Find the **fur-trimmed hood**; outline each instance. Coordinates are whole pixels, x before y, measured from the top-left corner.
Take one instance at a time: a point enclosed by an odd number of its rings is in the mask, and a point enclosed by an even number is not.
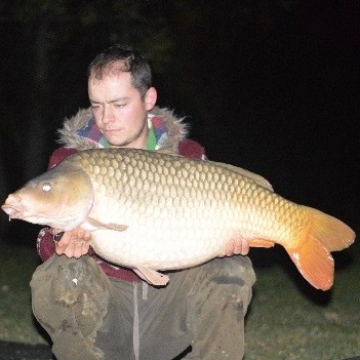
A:
[[[67,148],[73,148],[79,150],[85,150],[102,147],[101,144],[87,137],[83,136],[83,129],[86,129],[93,120],[91,108],[80,109],[76,115],[70,118],[65,119],[63,128],[58,131],[60,135],[58,142],[63,146]],[[179,142],[187,136],[187,127],[182,118],[177,118],[170,109],[155,107],[149,114],[149,118],[160,120],[166,134],[161,137],[161,144],[159,144],[159,148],[169,148],[176,152],[177,152]]]

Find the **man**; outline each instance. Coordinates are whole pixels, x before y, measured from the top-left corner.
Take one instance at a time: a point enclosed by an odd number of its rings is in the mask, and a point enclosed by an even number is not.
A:
[[[195,268],[171,272],[169,285],[157,288],[140,280],[131,270],[114,266],[96,256],[90,246],[91,234],[79,228],[62,234],[56,229],[44,228],[38,236],[38,251],[44,262],[36,271],[31,282],[34,314],[53,340],[53,351],[58,360],[67,359],[115,359],[170,360],[183,354],[183,359],[213,360],[226,359],[241,359],[244,352],[244,318],[251,296],[251,290],[255,277],[250,260],[244,256],[236,256],[213,260]],[[66,121],[60,133],[63,147],[56,150],[51,157],[49,167],[53,166],[74,152],[92,148],[127,147],[151,150],[166,148],[188,157],[205,159],[204,149],[197,143],[185,138],[186,132],[185,125],[168,110],[156,107],[157,93],[151,82],[151,70],[149,64],[141,55],[127,47],[115,45],[96,56],[88,70],[88,91],[91,108],[79,111],[77,115]],[[235,238],[219,256],[248,253],[248,244]]]

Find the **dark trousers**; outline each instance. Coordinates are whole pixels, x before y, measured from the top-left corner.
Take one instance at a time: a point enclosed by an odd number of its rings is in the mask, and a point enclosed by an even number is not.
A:
[[[53,352],[59,360],[121,359],[128,360],[172,360],[191,345],[191,350],[183,359],[213,360],[230,359],[234,360],[242,359],[244,352],[244,319],[251,296],[251,290],[255,277],[250,260],[246,257],[238,256],[216,259],[195,268],[170,273],[170,282],[165,288],[156,288],[143,282],[133,283],[107,277],[93,259],[87,256],[78,259],[69,259],[64,256],[54,255],[36,270],[31,281],[33,308],[34,314],[40,323],[49,334],[53,342]]]

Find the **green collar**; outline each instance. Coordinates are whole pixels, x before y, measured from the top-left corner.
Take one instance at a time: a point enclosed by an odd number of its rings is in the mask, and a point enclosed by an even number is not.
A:
[[[149,150],[155,150],[157,142],[155,134],[155,132],[152,126],[151,127],[149,130],[149,132],[148,136],[146,149]]]

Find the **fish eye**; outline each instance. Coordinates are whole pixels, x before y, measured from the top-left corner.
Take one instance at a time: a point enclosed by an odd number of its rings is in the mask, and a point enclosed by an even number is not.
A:
[[[42,189],[44,192],[48,192],[51,191],[51,184],[47,182],[43,184]]]

